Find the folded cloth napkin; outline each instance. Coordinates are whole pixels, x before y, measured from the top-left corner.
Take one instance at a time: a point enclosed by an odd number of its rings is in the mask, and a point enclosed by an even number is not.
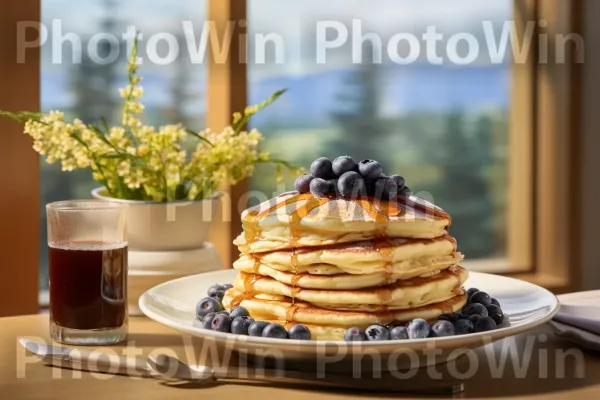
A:
[[[590,332],[568,325],[555,321],[551,321],[550,325],[555,335],[561,338],[575,343],[586,349],[600,351],[600,336]]]
[[[588,349],[600,351],[600,290],[596,291],[580,292],[557,296],[560,302],[560,309],[550,324],[554,332],[557,336],[574,342]]]
[[[564,324],[569,325],[600,335],[600,290],[593,291],[574,293],[558,296],[560,303],[560,308],[554,319]]]

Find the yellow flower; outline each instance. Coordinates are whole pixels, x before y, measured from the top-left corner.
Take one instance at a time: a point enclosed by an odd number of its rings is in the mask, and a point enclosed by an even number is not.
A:
[[[129,174],[131,166],[129,162],[127,161],[123,161],[119,163],[117,169],[117,174],[122,177],[128,174]]]
[[[111,196],[126,198],[135,190],[136,199],[141,195],[145,200],[164,201],[207,198],[222,184],[233,185],[253,174],[256,163],[271,161],[269,154],[259,152],[258,147],[263,138],[262,134],[255,129],[239,132],[230,125],[219,131],[207,129],[197,135],[178,124],[156,128],[142,124],[144,105],[139,101],[145,93],[140,84],[141,78],[136,75],[138,66],[130,62],[127,67],[130,72],[128,85],[118,91],[124,100],[120,126],[110,127],[106,133],[94,126],[89,126],[79,119],[67,123],[63,112],[52,111],[30,119],[25,123],[24,132],[33,139],[33,150],[45,156],[48,163],[59,162],[64,171],[87,168],[91,169],[93,178],[107,186]],[[243,113],[237,112],[233,114],[233,125],[247,120],[275,99],[273,98],[258,105],[246,107]],[[123,191],[123,183],[130,189]]]
[[[235,112],[233,115],[233,123],[236,124],[241,121],[243,117],[241,113],[239,112]]]

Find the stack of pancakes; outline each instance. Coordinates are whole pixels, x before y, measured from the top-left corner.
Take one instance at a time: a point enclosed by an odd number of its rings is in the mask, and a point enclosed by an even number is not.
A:
[[[289,192],[242,212],[243,233],[234,241],[242,253],[233,266],[240,272],[232,288],[226,292],[223,302],[228,309],[241,305],[248,309],[253,318],[287,324],[303,323],[311,329],[313,340],[341,340],[346,328],[410,321],[415,318],[434,320],[441,314],[460,310],[467,300],[462,286],[468,275],[467,271],[458,265],[463,256],[456,251],[456,240],[446,233],[451,218],[439,208],[419,198],[399,196],[393,200],[386,201],[371,199],[316,198],[310,194]]]

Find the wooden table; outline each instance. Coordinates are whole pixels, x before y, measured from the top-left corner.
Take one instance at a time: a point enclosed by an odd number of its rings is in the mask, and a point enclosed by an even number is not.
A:
[[[351,391],[316,391],[309,388],[277,388],[270,386],[242,384],[227,384],[206,388],[169,387],[155,380],[77,372],[46,367],[24,351],[16,342],[19,336],[34,337],[48,341],[48,315],[36,315],[0,319],[0,399],[12,400],[21,399],[82,399],[87,400],[106,399],[113,400],[130,399],[159,400],[194,399],[233,399],[240,400],[261,399],[306,400],[307,396],[318,396],[318,400],[375,397],[394,398],[411,396],[385,395]],[[476,363],[474,376],[466,381],[466,390],[457,397],[464,398],[530,399],[558,399],[579,400],[600,398],[600,355],[592,353],[583,352],[569,343],[554,337],[548,327],[543,327],[535,331],[516,337],[514,350],[521,360],[526,361],[526,355],[531,355],[528,365],[519,373],[509,359],[502,378],[494,378],[487,361],[491,355],[498,357],[506,341],[475,351],[476,359],[464,357],[452,364],[452,368],[464,373]],[[189,355],[184,346],[191,338],[142,317],[135,317],[130,320],[130,338],[142,355],[146,355],[153,351],[173,351],[184,361]],[[119,353],[124,347],[104,348]],[[563,354],[567,354],[566,363],[559,362]],[[194,347],[200,343],[195,338]],[[443,366],[442,371],[451,366]],[[515,377],[515,370],[520,377]]]

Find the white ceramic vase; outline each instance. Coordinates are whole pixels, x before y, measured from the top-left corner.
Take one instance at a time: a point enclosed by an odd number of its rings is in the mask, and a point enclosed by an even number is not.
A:
[[[141,315],[138,305],[138,300],[142,293],[155,286],[170,280],[199,273],[222,269],[223,263],[216,249],[206,241],[213,217],[220,212],[221,200],[220,193],[211,199],[196,201],[183,201],[164,203],[115,199],[106,195],[104,188],[97,188],[91,192],[94,198],[128,205],[128,235],[129,257],[128,292],[128,307],[130,315]]]

